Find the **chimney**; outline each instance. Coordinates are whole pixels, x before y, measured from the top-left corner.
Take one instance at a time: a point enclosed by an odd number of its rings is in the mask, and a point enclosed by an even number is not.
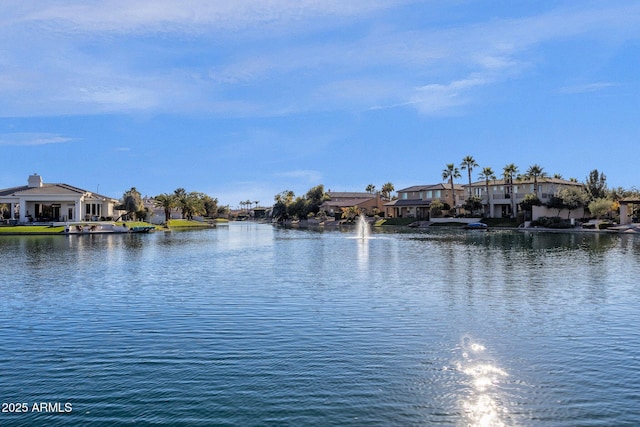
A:
[[[31,188],[38,188],[43,186],[43,182],[41,176],[35,173],[34,174],[29,176],[28,181],[28,187]]]

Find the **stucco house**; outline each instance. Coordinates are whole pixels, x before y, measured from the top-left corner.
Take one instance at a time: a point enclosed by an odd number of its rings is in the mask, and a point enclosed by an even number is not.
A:
[[[330,198],[321,204],[319,209],[332,216],[341,213],[342,208],[357,207],[359,208],[367,214],[372,214],[375,212],[384,212],[384,203],[386,200],[378,193],[373,194],[365,192],[333,192],[329,191],[325,194]]]
[[[62,183],[44,183],[41,176],[36,173],[28,177],[27,185],[0,189],[0,204],[4,204],[9,207],[8,212],[4,211],[3,220],[23,224],[35,222],[57,222],[98,220],[119,215],[115,208],[118,200]]]
[[[471,184],[471,194],[481,199],[485,209],[485,216],[493,218],[502,217],[511,217],[513,212],[513,206],[517,210],[518,204],[522,202],[527,194],[536,194],[538,198],[543,204],[549,202],[556,192],[566,187],[583,187],[583,184],[575,181],[571,181],[558,178],[545,177],[537,179],[537,190],[535,187],[535,180],[527,178],[517,179],[513,181],[513,193],[511,190],[511,186],[505,183],[504,179],[489,180],[488,191],[487,195],[487,186],[485,181],[479,181]],[[464,185],[465,193],[465,197],[468,197],[469,191],[469,185]]]
[[[418,185],[402,189],[397,191],[398,198],[385,204],[385,208],[387,216],[396,217],[407,217],[421,219],[429,219],[429,214],[431,203],[435,200],[439,200],[453,208],[459,206],[464,200],[464,189],[462,185],[454,184],[454,191],[452,192],[450,184],[440,183],[441,184],[422,185]]]

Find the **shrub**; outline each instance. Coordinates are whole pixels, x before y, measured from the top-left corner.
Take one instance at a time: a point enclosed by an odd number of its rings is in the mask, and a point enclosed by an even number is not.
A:
[[[548,228],[562,229],[567,228],[571,228],[571,224],[569,220],[562,219],[556,216],[557,217],[541,217],[534,221],[532,221],[531,226],[536,226]]]

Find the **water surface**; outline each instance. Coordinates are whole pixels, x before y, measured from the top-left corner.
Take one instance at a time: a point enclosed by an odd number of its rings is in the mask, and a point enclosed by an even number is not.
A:
[[[252,426],[376,426],[470,425],[487,426],[637,425],[640,421],[640,310],[640,240],[636,236],[439,230],[412,232],[373,232],[369,239],[357,239],[352,232],[281,229],[262,224],[238,223],[212,230],[134,235],[0,237],[0,258],[3,266],[0,284],[0,400],[4,402],[56,402],[72,404],[71,412],[0,413],[1,425],[121,425],[130,424]]]

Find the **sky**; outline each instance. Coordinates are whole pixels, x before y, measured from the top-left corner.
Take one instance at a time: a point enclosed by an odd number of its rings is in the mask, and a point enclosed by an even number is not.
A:
[[[482,167],[492,167],[499,176],[506,164],[515,163],[521,173],[536,163],[547,173],[584,181],[593,168],[606,174],[608,187],[640,187],[640,1],[408,0],[59,0],[52,1],[2,0],[0,10],[0,188],[25,185],[30,174],[39,173],[45,182],[68,184],[116,198],[132,187],[150,197],[180,188],[206,193],[233,208],[246,199],[270,206],[276,194],[290,189],[300,196],[321,183],[327,191],[364,191],[369,183],[379,189],[389,181],[397,190],[414,185],[440,183],[445,166],[471,154],[479,165],[471,175],[475,181]]]

